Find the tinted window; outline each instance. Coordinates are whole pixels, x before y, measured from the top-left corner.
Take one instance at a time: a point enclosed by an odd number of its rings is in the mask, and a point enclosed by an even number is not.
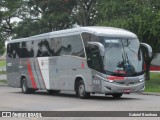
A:
[[[38,46],[38,50],[36,50],[37,52],[37,57],[42,57],[53,56],[54,54],[54,49],[51,48],[49,44],[49,41],[52,39],[47,39],[49,40],[45,39],[43,40],[37,41],[37,45],[35,46]]]
[[[7,45],[7,56],[10,58],[19,58],[20,56],[20,52],[19,43],[11,43]]]
[[[60,55],[70,55],[71,53],[72,48],[71,44],[68,43],[69,37],[62,37],[61,47],[60,50],[61,48],[60,52],[61,50]]]
[[[96,35],[89,33],[82,33],[82,38],[85,46],[86,48],[88,46],[88,42],[94,41],[98,41],[98,37]]]
[[[84,51],[82,41],[80,35],[73,35],[75,36],[68,37],[68,46],[70,50],[70,54],[75,56],[84,57]]]
[[[34,41],[27,41],[26,44],[26,48],[27,56],[25,57],[34,57]]]
[[[13,49],[12,51],[13,47],[12,49],[12,44],[8,44],[7,47],[7,54],[8,58],[12,58],[13,54],[12,56],[13,53]]]
[[[27,47],[26,44],[27,46],[26,42],[21,42],[20,45],[20,54],[21,58],[25,58],[29,56],[28,53]]]
[[[19,58],[37,57],[43,57],[56,56],[67,55],[71,55],[75,56],[84,57],[84,51],[82,41],[80,35],[75,35],[73,36],[61,37],[49,39],[38,40],[34,41],[25,41],[17,43],[9,44],[8,43],[7,52],[7,56],[10,58],[16,58],[21,57]]]
[[[97,46],[93,45],[89,45],[86,51],[87,55],[87,59],[88,67],[89,67],[95,70],[102,72],[103,68],[102,59],[100,55],[99,48]]]
[[[14,45],[16,53],[16,58],[19,58],[20,56],[20,43],[14,43]]]
[[[52,38],[50,42],[50,46],[54,51],[54,56],[59,56],[61,52],[62,46],[62,38],[58,37],[60,38]]]
[[[73,35],[75,36],[60,37],[56,38],[52,38],[49,44],[50,47],[53,51],[54,49],[54,56],[68,55],[72,55],[77,56],[84,57],[84,51],[82,41],[80,37],[80,35]]]

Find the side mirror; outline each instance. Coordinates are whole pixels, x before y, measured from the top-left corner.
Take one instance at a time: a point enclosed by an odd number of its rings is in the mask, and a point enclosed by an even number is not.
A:
[[[151,62],[151,65],[156,66],[158,66],[159,68],[160,64],[160,53],[156,53]]]
[[[89,45],[94,45],[98,46],[98,47],[100,51],[101,56],[104,57],[105,52],[105,48],[104,48],[103,44],[102,44],[98,42],[88,42]]]
[[[148,57],[151,58],[152,56],[152,50],[151,46],[145,43],[141,43],[140,45],[145,48],[147,53],[148,53]]]

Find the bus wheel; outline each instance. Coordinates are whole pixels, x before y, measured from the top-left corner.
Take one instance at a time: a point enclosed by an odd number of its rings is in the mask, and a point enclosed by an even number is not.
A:
[[[115,93],[111,95],[114,97],[112,98],[122,98],[120,97],[124,94],[122,93]]]
[[[33,93],[36,91],[33,89],[28,88],[27,84],[27,80],[28,79],[24,78],[22,80],[21,90],[22,88],[22,93],[26,94]]]
[[[83,80],[80,80],[79,82],[77,91],[78,95],[79,98],[84,99],[88,98],[90,95],[90,93],[85,92],[85,86]]]
[[[50,94],[56,94],[60,93],[60,90],[48,90],[46,91]]]

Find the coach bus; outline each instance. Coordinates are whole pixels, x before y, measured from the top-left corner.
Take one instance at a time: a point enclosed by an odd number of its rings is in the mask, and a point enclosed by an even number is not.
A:
[[[126,30],[121,29],[117,28],[107,27],[91,26],[93,27],[80,27],[71,29],[56,31],[20,39],[10,40],[7,45],[7,75],[8,85],[12,87],[16,87],[21,88],[24,94],[36,92],[34,91],[39,90],[46,90],[50,93],[55,94],[59,93],[61,90],[74,91],[78,97],[82,98],[86,98],[90,96],[90,94],[101,93],[99,94],[111,95],[115,98],[120,98],[123,93],[130,93],[141,92],[145,89],[144,64],[144,56],[150,57],[152,53],[152,49],[149,45],[144,43],[140,43],[136,35]]]

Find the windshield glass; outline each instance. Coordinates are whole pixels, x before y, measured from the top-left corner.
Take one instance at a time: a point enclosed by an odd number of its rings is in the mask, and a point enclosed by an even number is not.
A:
[[[104,70],[109,73],[115,73],[121,75],[135,75],[139,74],[143,72],[143,59],[142,54],[139,48],[140,44],[138,40],[139,39],[132,39],[116,38],[112,39],[114,38],[101,37],[101,41],[105,48],[105,54],[103,62],[104,60]]]

